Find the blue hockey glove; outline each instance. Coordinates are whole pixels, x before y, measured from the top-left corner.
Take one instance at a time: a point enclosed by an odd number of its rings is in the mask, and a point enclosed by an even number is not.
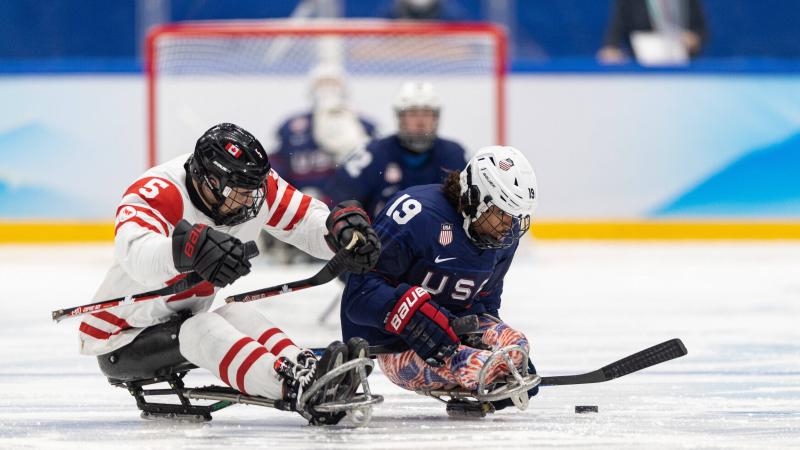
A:
[[[440,367],[444,364],[444,360],[455,352],[460,342],[450,323],[452,316],[445,310],[430,300],[430,294],[423,288],[416,286],[401,285],[395,292],[398,299],[386,318],[384,329],[390,333],[398,335],[408,344],[410,348],[428,364],[435,367]]]

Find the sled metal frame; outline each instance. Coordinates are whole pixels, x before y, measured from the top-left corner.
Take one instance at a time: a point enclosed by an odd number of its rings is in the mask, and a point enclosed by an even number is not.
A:
[[[109,382],[115,386],[126,388],[135,399],[143,419],[154,420],[172,420],[194,422],[206,422],[212,420],[211,413],[215,412],[235,404],[244,404],[293,411],[287,402],[258,396],[246,395],[232,388],[211,385],[197,388],[186,388],[183,379],[190,369],[164,376],[138,380],[120,380],[109,378]],[[372,394],[368,383],[366,369],[374,366],[374,361],[368,358],[358,358],[344,363],[324,375],[314,384],[314,388],[304,393],[298,403],[298,410],[303,411],[306,404],[314,393],[325,387],[330,381],[352,370],[358,378],[357,382],[364,392],[354,394],[351,399],[323,403],[312,407],[316,412],[329,413],[345,412],[352,425],[363,426],[370,422],[373,406],[383,402],[383,396]],[[149,403],[145,397],[175,395],[180,403]],[[145,387],[156,383],[168,383],[170,387],[159,389],[145,389]],[[215,402],[209,405],[195,405],[189,400],[205,400]]]
[[[482,417],[491,412],[495,412],[491,402],[510,398],[516,407],[521,410],[526,410],[529,400],[527,392],[541,383],[541,378],[536,374],[527,373],[529,354],[524,348],[518,345],[510,345],[494,351],[485,362],[478,376],[478,386],[476,390],[470,390],[463,388],[420,390],[414,391],[418,394],[432,397],[448,405],[448,413],[451,413],[451,406],[461,407],[476,413],[475,417]],[[505,362],[509,369],[510,375],[501,380],[488,384],[486,379],[492,368],[500,362]],[[525,374],[514,364],[510,352],[520,352],[523,356],[520,366]]]

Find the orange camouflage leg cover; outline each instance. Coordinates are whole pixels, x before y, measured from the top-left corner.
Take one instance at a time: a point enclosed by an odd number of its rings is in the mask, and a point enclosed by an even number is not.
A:
[[[447,360],[444,366],[439,368],[428,365],[411,350],[402,353],[382,355],[378,355],[378,362],[385,375],[395,384],[408,390],[431,389],[460,386],[470,390],[477,390],[479,373],[487,359],[494,350],[510,345],[519,345],[528,352],[529,346],[527,339],[522,333],[511,328],[502,322],[498,322],[488,317],[480,317],[481,343],[492,350],[476,348],[461,344],[454,355]],[[494,365],[487,377],[488,384],[498,377],[506,375],[510,372],[504,361]],[[511,352],[512,359],[517,366],[522,363],[522,354],[518,352]]]

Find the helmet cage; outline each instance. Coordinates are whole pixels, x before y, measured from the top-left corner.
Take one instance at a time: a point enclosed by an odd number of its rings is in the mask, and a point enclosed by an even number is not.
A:
[[[495,205],[495,209],[490,208],[493,204],[489,202],[485,211],[471,221],[469,228],[469,235],[477,247],[481,249],[503,249],[508,248],[515,244],[529,230],[530,224],[530,216],[512,216],[506,213]],[[484,229],[488,227],[495,233],[489,232],[481,233],[477,231],[478,227]],[[505,217],[510,217],[511,223],[508,229],[503,225],[506,221]],[[497,218],[493,222],[489,219],[493,217]],[[491,225],[493,223],[498,225]]]
[[[472,168],[469,164],[465,170],[466,176],[466,188],[460,198],[461,212],[465,219],[464,228],[470,238],[479,249],[502,249],[511,247],[529,230],[531,221],[530,215],[510,215],[499,206],[493,203],[491,195],[486,195],[481,199],[480,187],[472,183]],[[501,224],[505,222],[504,217],[511,217],[511,224],[504,232],[501,225],[486,225],[492,216],[496,217],[495,223]],[[483,228],[488,226],[497,233],[479,233],[476,228]],[[490,206],[495,206],[494,210]]]
[[[257,216],[265,200],[266,188],[266,182],[262,182],[261,186],[253,189],[247,186],[239,185],[233,181],[233,176],[215,183],[213,179],[207,174],[202,177],[202,182],[212,193],[216,203],[211,206],[212,218],[217,225],[233,226],[243,223]],[[231,212],[224,213],[220,210],[226,206]]]

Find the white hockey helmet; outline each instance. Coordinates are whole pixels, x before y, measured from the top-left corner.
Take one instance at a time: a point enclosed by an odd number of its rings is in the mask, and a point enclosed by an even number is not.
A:
[[[508,248],[528,230],[531,218],[538,203],[538,187],[535,174],[529,162],[519,150],[510,146],[488,146],[480,149],[470,160],[460,175],[461,198],[460,202],[464,223],[464,229],[479,248]],[[500,238],[475,232],[474,225],[493,205],[512,219],[512,225]]]
[[[404,147],[416,152],[424,152],[431,148],[437,136],[438,120],[441,108],[441,103],[431,83],[427,82],[411,81],[403,84],[395,99],[393,106],[398,119],[398,136]],[[410,110],[429,110],[433,112],[435,119],[431,129],[423,133],[405,129],[402,125],[401,114]]]
[[[431,83],[418,81],[410,81],[402,84],[400,89],[395,98],[393,106],[396,113],[400,113],[410,109],[430,109],[438,113],[441,108],[441,102]]]

